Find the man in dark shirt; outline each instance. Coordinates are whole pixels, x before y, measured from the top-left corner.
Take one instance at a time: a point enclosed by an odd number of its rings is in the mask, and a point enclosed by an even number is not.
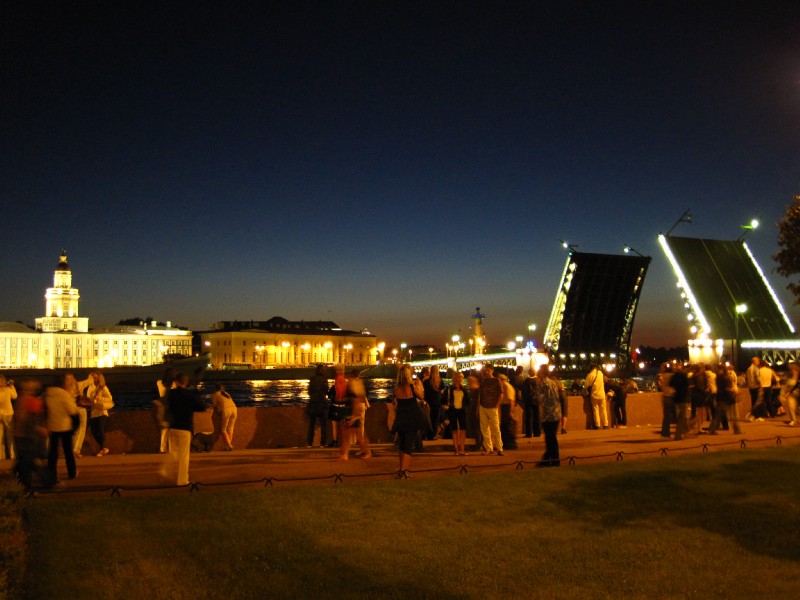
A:
[[[682,364],[677,363],[674,368],[674,372],[670,380],[670,386],[674,391],[673,401],[677,412],[677,418],[675,436],[675,440],[681,440],[684,434],[688,433],[689,429],[688,419],[690,402],[689,389],[689,381]]]
[[[309,399],[309,403],[306,411],[309,419],[307,434],[307,446],[311,447],[313,444],[316,422],[319,421],[320,429],[320,447],[326,446],[327,432],[327,415],[329,408],[327,397],[329,387],[324,365],[318,365],[314,374],[309,381],[308,389]]]
[[[191,442],[194,428],[194,413],[205,411],[206,407],[202,400],[193,392],[187,389],[189,378],[184,372],[176,377],[175,383],[176,387],[170,390],[167,397],[167,411],[170,425],[168,435],[168,452],[164,472],[169,481],[174,481],[179,486],[187,485],[189,481],[188,474]]]
[[[503,456],[503,447],[500,432],[499,407],[502,401],[504,393],[500,380],[493,376],[493,365],[487,363],[483,368],[483,377],[480,384],[479,405],[479,419],[484,448],[482,455],[490,454],[496,449],[498,456]]]

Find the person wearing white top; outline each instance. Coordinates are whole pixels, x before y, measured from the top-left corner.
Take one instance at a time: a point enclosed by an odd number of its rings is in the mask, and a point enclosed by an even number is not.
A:
[[[74,479],[77,474],[76,463],[72,445],[73,417],[77,420],[78,410],[74,397],[68,390],[72,382],[68,381],[69,377],[74,381],[72,375],[59,373],[56,377],[56,386],[48,387],[45,392],[44,398],[47,414],[47,428],[49,432],[49,446],[47,466],[51,476],[50,481],[54,483],[57,481],[57,463],[60,444],[63,448],[69,479]]]
[[[18,397],[13,380],[7,380],[4,375],[0,375],[0,459],[10,458],[15,460],[15,453],[13,439],[13,426],[14,408],[12,402]],[[6,444],[8,447],[8,454],[6,450]]]
[[[608,430],[608,422],[607,403],[604,384],[605,380],[604,376],[598,365],[593,364],[585,380],[585,386],[590,396],[594,426],[597,430],[601,427]]]

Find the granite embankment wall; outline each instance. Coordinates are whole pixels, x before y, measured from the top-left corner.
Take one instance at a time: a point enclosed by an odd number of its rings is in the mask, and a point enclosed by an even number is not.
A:
[[[239,408],[234,437],[234,447],[242,449],[304,447],[306,443],[307,420],[304,407],[292,406],[288,407],[253,408]],[[110,415],[106,430],[106,446],[114,453],[154,453],[158,451],[160,433],[150,411],[115,411]],[[627,402],[628,426],[660,426],[662,413],[661,394],[657,393],[629,394]],[[386,443],[391,441],[387,421],[387,405],[377,402],[367,411],[366,428],[369,439],[374,443]],[[588,422],[585,401],[581,396],[569,397],[568,423],[567,428],[573,430],[587,429]],[[88,430],[82,451],[90,455],[100,450]],[[740,407],[749,406],[749,397],[745,389],[739,396]],[[221,450],[225,447],[221,437],[217,432],[214,450]],[[219,432],[219,418],[214,414],[213,419],[215,431]],[[518,409],[517,422],[521,429],[521,410]],[[314,443],[319,444],[318,430]],[[328,439],[332,439],[329,432]]]

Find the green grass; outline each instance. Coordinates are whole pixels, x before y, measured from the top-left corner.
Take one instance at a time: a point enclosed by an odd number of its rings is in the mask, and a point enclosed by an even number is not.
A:
[[[28,503],[30,563],[25,587],[29,598],[76,598],[80,597],[148,599],[245,598],[620,598],[710,598],[795,597],[800,584],[800,448],[774,448],[598,465],[400,481],[264,488],[117,498],[42,498]]]
[[[26,535],[23,518],[23,510],[25,503],[22,490],[12,478],[10,473],[0,475],[0,599],[13,598],[20,594],[24,574],[27,555]]]

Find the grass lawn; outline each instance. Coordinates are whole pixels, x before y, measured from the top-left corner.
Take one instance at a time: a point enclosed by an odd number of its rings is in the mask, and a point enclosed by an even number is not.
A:
[[[27,502],[29,562],[25,585],[28,598],[196,599],[201,598],[453,598],[756,598],[796,598],[800,587],[800,448],[769,448],[576,467],[393,481],[209,491],[167,495],[90,498],[43,498]]]

